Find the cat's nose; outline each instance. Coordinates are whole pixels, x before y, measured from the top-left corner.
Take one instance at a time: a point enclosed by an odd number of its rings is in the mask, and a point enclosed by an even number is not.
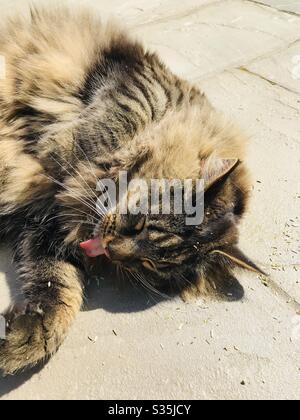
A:
[[[124,261],[133,258],[135,254],[136,250],[136,246],[133,240],[129,239],[117,239],[110,242],[107,246],[108,254],[112,261]]]

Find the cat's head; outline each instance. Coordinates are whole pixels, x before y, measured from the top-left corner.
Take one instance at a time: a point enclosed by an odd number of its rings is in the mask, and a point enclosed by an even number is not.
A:
[[[115,210],[108,212],[96,227],[94,239],[84,242],[82,246],[90,257],[104,255],[138,282],[153,291],[169,291],[195,294],[208,292],[234,299],[242,296],[243,290],[232,274],[235,267],[240,267],[260,272],[257,266],[238,249],[238,225],[245,210],[248,197],[248,187],[244,184],[246,177],[246,171],[243,164],[236,159],[222,159],[210,158],[200,170],[200,175],[204,181],[204,198],[203,219],[200,224],[187,224],[187,215],[184,211],[180,214],[174,214],[174,201],[172,200],[170,214],[152,214],[151,210],[146,214],[121,214],[118,205]]]
[[[240,267],[260,272],[259,268],[238,249],[238,226],[247,206],[250,188],[247,171],[243,161],[244,136],[238,130],[221,117],[207,104],[203,106],[167,116],[162,123],[155,125],[132,141],[128,149],[124,148],[114,155],[113,164],[109,174],[112,179],[116,179],[119,170],[126,170],[129,179],[136,178],[148,180],[159,179],[204,179],[204,205],[203,220],[197,224],[188,224],[186,214],[174,214],[174,210],[167,214],[120,214],[118,206],[102,218],[94,231],[94,238],[83,243],[82,247],[90,256],[105,255],[118,266],[131,273],[132,277],[151,289],[199,292],[208,291],[234,298],[242,297],[243,290],[233,275],[233,268]]]

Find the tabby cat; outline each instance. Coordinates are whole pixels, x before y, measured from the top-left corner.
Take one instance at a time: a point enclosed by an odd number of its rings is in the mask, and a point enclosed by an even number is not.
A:
[[[5,76],[0,82],[0,219],[2,240],[10,241],[14,250],[14,261],[22,287],[23,302],[14,303],[4,316],[7,322],[7,340],[0,340],[0,368],[5,373],[11,374],[44,360],[58,350],[82,304],[85,278],[96,268],[99,275],[104,259],[124,270],[137,281],[152,290],[195,295],[202,293],[227,294],[235,280],[232,273],[235,266],[259,270],[238,248],[238,225],[245,211],[250,191],[247,170],[243,162],[246,138],[211,106],[205,95],[196,87],[174,75],[155,54],[148,52],[113,23],[103,23],[91,13],[83,10],[73,11],[63,8],[32,8],[28,16],[11,18],[0,32],[0,54],[6,58]],[[188,226],[183,215],[121,215],[116,212],[101,213],[96,204],[101,193],[97,191],[97,181],[106,178],[115,179],[118,173],[126,170],[130,179],[205,179],[205,220],[198,226]]]

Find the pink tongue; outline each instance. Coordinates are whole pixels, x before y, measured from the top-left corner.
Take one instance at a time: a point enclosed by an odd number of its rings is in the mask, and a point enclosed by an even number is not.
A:
[[[92,239],[85,242],[80,243],[80,246],[84,251],[88,257],[92,257],[92,258],[104,255],[108,256],[108,252],[107,252],[106,248],[104,248],[102,244],[102,240],[98,237],[99,238]]]

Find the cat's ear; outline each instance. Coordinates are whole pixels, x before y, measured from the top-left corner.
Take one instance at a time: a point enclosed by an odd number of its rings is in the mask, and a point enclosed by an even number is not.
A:
[[[210,253],[213,254],[218,254],[228,259],[236,265],[242,268],[262,275],[267,276],[268,275],[264,272],[249,258],[238,248],[234,246],[229,247],[215,250]]]
[[[230,159],[223,159],[212,156],[208,159],[201,162],[201,175],[204,180],[205,190],[206,191],[216,184],[227,178],[237,167],[240,163],[239,159],[234,158]]]

